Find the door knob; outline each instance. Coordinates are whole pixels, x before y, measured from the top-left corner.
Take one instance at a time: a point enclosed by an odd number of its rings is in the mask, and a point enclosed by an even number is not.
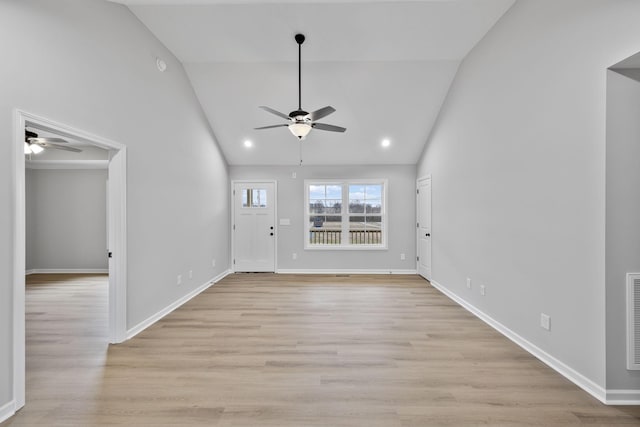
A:
[[[275,227],[271,226],[270,229],[273,230],[274,228]]]
[[[426,233],[425,235],[426,237],[430,237],[430,233]]]
[[[270,236],[273,236],[275,234],[272,232],[271,231]]]

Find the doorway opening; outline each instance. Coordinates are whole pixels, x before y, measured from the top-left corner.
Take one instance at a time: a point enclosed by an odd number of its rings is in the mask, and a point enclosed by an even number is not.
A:
[[[127,335],[126,330],[126,146],[52,120],[19,110],[14,111],[14,195],[14,225],[13,251],[14,257],[13,274],[14,278],[13,307],[13,392],[16,411],[24,405],[26,391],[25,304],[26,244],[26,164],[25,155],[27,148],[25,144],[25,131],[36,132],[74,141],[108,151],[106,160],[107,174],[106,197],[107,249],[104,256],[108,258],[108,339],[110,343],[118,343],[124,341]]]
[[[606,69],[607,92],[606,98],[605,189],[605,258],[606,364],[608,389],[630,390],[628,394],[617,399],[637,403],[639,397],[637,390],[640,383],[640,370],[637,364],[639,346],[640,326],[637,317],[637,296],[634,292],[634,275],[640,272],[640,223],[637,218],[640,201],[637,186],[640,181],[640,170],[637,166],[637,160],[640,154],[640,64],[640,51]]]

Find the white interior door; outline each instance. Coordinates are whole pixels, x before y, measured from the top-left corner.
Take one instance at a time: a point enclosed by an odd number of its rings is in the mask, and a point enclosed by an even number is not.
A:
[[[418,225],[417,229],[418,255],[418,273],[428,280],[431,280],[431,176],[418,181],[417,190],[417,213]]]
[[[234,200],[234,222],[233,226],[234,246],[234,270],[238,272],[275,272],[275,205],[276,201],[275,186],[274,182],[241,182],[234,184],[233,196]]]

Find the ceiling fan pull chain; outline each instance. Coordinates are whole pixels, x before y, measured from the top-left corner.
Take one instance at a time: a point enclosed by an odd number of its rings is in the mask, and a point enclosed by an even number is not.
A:
[[[300,139],[299,144],[299,161],[300,159],[299,166],[301,167],[303,162],[302,157],[302,142]]]

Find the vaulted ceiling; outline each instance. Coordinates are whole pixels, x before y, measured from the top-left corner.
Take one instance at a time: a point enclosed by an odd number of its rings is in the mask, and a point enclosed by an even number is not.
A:
[[[299,164],[300,150],[305,164],[415,164],[421,152],[461,61],[515,1],[511,0],[316,1],[312,0],[198,0],[118,0],[127,6],[183,64],[214,132],[229,163],[235,165]],[[287,114],[297,108],[297,45],[293,38],[297,32],[307,36],[302,49],[302,106],[308,112],[331,104],[337,111],[320,121],[348,128],[345,134],[313,130],[301,143],[285,128],[254,130],[258,126],[282,123],[282,119],[257,108],[264,104]],[[392,143],[382,148],[381,141],[386,138]],[[245,140],[251,140],[253,147],[245,147]]]

